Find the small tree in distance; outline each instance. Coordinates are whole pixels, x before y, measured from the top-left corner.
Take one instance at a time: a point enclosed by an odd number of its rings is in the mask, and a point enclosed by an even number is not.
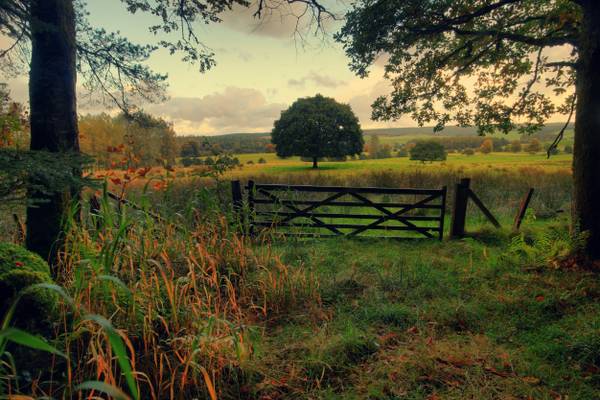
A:
[[[525,150],[531,154],[533,154],[539,152],[543,149],[539,140],[535,138],[533,138],[527,145]]]
[[[522,148],[521,142],[519,140],[515,140],[510,143],[510,151],[515,153],[520,152],[521,152]]]
[[[434,141],[424,141],[422,142],[417,142],[414,147],[410,148],[410,159],[424,162],[429,161],[443,161],[447,159],[447,154],[442,144],[438,143]]]
[[[330,98],[317,94],[317,96],[297,99],[287,110],[282,112],[279,120],[275,121],[271,136],[277,155],[281,157],[298,156],[312,159],[314,168],[318,168],[318,159],[325,157],[340,157],[360,154],[364,145],[363,135],[358,120],[349,105],[341,104]]]
[[[493,150],[493,142],[491,138],[486,138],[482,143],[479,149],[483,154],[488,154],[492,152]]]

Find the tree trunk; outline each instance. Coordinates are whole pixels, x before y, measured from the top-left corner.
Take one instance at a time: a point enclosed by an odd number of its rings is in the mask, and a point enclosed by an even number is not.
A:
[[[31,27],[32,35],[31,40],[32,50],[29,85],[30,104],[31,150],[42,150],[59,153],[79,151],[76,104],[76,50],[75,21],[73,0],[31,0],[30,7]],[[30,191],[29,197],[46,200],[35,207],[27,207],[27,232],[26,243],[28,248],[54,264],[57,252],[61,245],[61,219],[71,196],[70,190],[63,189],[51,195]]]
[[[313,157],[313,163],[312,167],[313,169],[317,169],[318,167],[318,159],[317,157]]]
[[[574,195],[573,214],[576,232],[587,232],[588,238],[585,249],[585,254],[595,260],[600,259],[600,25],[600,2],[588,0],[583,7],[582,35],[579,47],[579,61],[576,86],[577,100],[573,165],[574,187]]]

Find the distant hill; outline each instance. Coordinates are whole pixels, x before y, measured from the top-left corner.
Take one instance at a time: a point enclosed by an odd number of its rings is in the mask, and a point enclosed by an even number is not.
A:
[[[216,144],[224,150],[239,153],[253,153],[264,152],[270,141],[270,132],[262,132],[260,133],[234,133],[211,136],[192,135],[184,136],[177,136],[176,139],[180,146],[191,141],[199,143],[206,141],[212,144]],[[440,132],[434,133],[433,127],[379,128],[381,129],[365,129],[363,133],[367,136],[375,135],[389,137],[412,137],[419,136],[454,137],[477,136],[477,129],[472,127],[466,128],[454,126],[449,126]],[[537,133],[533,136],[543,141],[552,140],[556,134],[564,125],[564,123],[549,123]],[[570,124],[568,130],[573,130],[573,124]]]

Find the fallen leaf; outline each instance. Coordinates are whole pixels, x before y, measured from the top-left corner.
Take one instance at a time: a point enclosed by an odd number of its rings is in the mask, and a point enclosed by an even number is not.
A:
[[[536,385],[540,383],[540,379],[535,377],[529,376],[527,376],[522,378],[523,381],[530,384]]]

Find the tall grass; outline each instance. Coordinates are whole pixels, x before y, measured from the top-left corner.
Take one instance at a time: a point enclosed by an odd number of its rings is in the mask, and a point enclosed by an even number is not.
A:
[[[143,399],[188,398],[233,398],[248,378],[244,366],[253,356],[253,337],[260,333],[252,327],[264,320],[274,324],[287,311],[320,304],[316,279],[302,268],[291,271],[276,257],[255,253],[246,240],[230,230],[225,217],[218,218],[209,224],[197,224],[193,221],[156,219],[126,207],[116,208],[105,196],[96,215],[87,214],[81,222],[73,218],[69,221],[60,266],[62,280],[58,282],[73,300],[72,305],[63,304],[63,319],[56,331],[56,346],[67,355],[68,362],[48,366],[27,385],[6,385],[34,396],[77,397],[85,393],[91,395],[112,388]],[[118,355],[125,352],[127,361]]]
[[[566,169],[547,169],[535,166],[524,166],[516,168],[467,168],[441,167],[437,169],[407,169],[367,170],[350,173],[307,172],[301,173],[260,173],[246,177],[261,183],[280,183],[316,185],[395,187],[438,188],[446,185],[449,189],[448,208],[452,206],[454,186],[462,178],[471,177],[471,187],[490,209],[499,215],[512,216],[516,213],[520,201],[529,188],[535,188],[535,193],[530,206],[540,216],[554,215],[559,210],[566,211],[570,206],[572,187],[571,173]]]

